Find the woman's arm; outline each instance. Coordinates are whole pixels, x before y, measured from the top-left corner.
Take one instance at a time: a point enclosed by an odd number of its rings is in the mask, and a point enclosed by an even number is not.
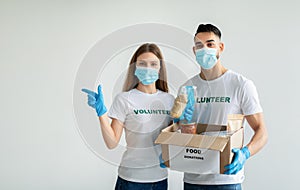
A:
[[[87,89],[82,89],[83,92],[87,93],[88,97],[88,105],[94,108],[96,111],[99,118],[101,130],[102,132],[103,138],[108,148],[111,149],[115,148],[118,144],[119,143],[123,128],[123,123],[116,119],[112,119],[112,123],[110,125],[109,119],[107,115],[107,110],[104,104],[104,100],[101,85],[98,85],[98,93],[92,91]]]
[[[101,116],[99,116],[100,125],[102,133],[103,138],[107,147],[110,149],[111,149],[115,148],[118,144],[120,140],[122,133],[124,125],[123,123],[118,120],[113,118],[111,124],[109,121],[109,117],[108,119],[107,113],[106,113]]]

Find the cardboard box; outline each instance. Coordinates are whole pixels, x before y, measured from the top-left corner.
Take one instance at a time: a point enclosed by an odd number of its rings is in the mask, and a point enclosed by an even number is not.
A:
[[[165,161],[166,166],[173,170],[191,173],[204,174],[209,174],[224,173],[224,166],[231,163],[233,155],[232,148],[240,148],[243,146],[244,136],[244,132],[243,127],[244,119],[243,115],[237,114],[239,115],[228,115],[228,121],[227,125],[219,125],[197,124],[197,134],[187,134],[179,132],[179,125],[175,123],[162,130],[155,142],[157,144],[161,144],[162,148],[162,157]]]

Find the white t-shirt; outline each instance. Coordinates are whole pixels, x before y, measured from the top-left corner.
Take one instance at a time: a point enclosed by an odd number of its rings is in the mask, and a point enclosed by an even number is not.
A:
[[[218,124],[227,125],[227,114],[239,114],[250,115],[262,112],[256,88],[252,81],[235,72],[229,70],[223,74],[223,75],[216,79],[209,81],[201,79],[199,74],[187,81],[184,85],[190,85],[197,86],[197,95],[193,120],[199,123]],[[243,169],[235,175],[215,174],[208,174],[204,175],[185,173],[184,176],[184,182],[195,184],[229,184],[242,183],[244,179],[244,171]]]
[[[108,117],[117,119],[124,124],[125,133],[125,137],[127,145],[126,150],[123,155],[121,163],[118,170],[118,175],[125,180],[137,182],[156,182],[167,178],[168,173],[167,169],[164,169],[159,166],[159,156],[161,153],[161,145],[155,145],[154,142],[162,129],[168,126],[171,120],[170,113],[174,100],[174,96],[159,90],[153,94],[144,93],[136,89],[129,90],[131,91],[121,93],[116,96],[112,105],[108,113]]]

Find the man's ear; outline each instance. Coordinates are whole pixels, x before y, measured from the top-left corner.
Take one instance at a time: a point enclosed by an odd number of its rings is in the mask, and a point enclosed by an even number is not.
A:
[[[220,52],[223,52],[224,48],[224,43],[222,42],[219,43]]]
[[[195,56],[196,54],[195,50],[196,50],[195,46],[193,46],[193,52]]]

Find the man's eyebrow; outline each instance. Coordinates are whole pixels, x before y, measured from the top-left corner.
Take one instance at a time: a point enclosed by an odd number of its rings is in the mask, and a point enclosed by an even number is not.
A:
[[[215,42],[215,40],[211,39],[209,40],[205,41],[207,42]]]
[[[215,40],[213,39],[209,39],[211,40],[207,40],[206,43],[211,42],[215,42]],[[201,41],[197,41],[197,42],[194,43],[196,44],[202,44],[202,42]]]

